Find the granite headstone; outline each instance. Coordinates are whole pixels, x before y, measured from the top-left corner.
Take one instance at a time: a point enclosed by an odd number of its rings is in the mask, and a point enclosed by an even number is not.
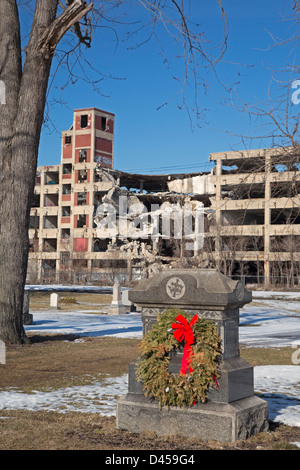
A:
[[[157,435],[167,435],[174,434],[186,437],[197,437],[204,441],[213,440],[232,442],[238,439],[245,439],[257,433],[268,429],[268,407],[265,401],[254,395],[253,367],[240,357],[239,344],[239,309],[252,300],[252,293],[246,289],[240,281],[234,281],[216,270],[188,269],[184,270],[166,270],[149,279],[140,281],[137,287],[129,291],[129,299],[141,308],[143,325],[143,335],[147,334],[157,320],[157,314],[161,314],[167,308],[175,307],[215,323],[221,340],[221,348],[219,388],[208,389],[208,398],[206,403],[199,403],[185,410],[177,407],[160,408],[157,401],[144,396],[143,386],[136,378],[136,360],[129,367],[129,376],[128,393],[117,400],[117,427],[134,432],[155,431]],[[171,373],[178,373],[181,361],[179,350],[171,361],[170,368]]]

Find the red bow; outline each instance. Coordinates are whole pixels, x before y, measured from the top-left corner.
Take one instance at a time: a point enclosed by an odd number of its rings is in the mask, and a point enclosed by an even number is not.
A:
[[[198,316],[196,314],[189,323],[182,315],[178,315],[176,319],[177,323],[173,323],[171,328],[175,330],[173,333],[175,338],[180,342],[185,341],[185,343],[183,355],[180,372],[183,374],[186,374],[188,368],[188,372],[192,372],[193,370],[190,365],[191,361],[192,352],[191,347],[194,341],[194,337],[192,329],[192,325],[198,320]]]

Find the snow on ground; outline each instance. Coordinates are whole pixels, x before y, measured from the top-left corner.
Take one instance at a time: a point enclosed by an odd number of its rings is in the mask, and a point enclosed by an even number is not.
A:
[[[140,313],[132,313],[124,315],[109,315],[85,313],[85,311],[67,312],[58,312],[51,310],[45,310],[38,312],[33,312],[33,324],[25,327],[25,331],[33,333],[56,334],[75,334],[81,336],[114,336],[128,338],[142,337],[142,322]]]
[[[253,291],[253,296],[252,294],[253,299],[270,299],[270,298],[274,299],[287,300],[295,300],[300,301],[300,292],[295,292],[275,291]]]
[[[25,290],[30,291],[41,291],[48,292],[46,291],[65,292],[71,292],[78,291],[85,292],[106,293],[106,292],[113,293],[113,286],[100,286],[80,285],[69,285],[55,284],[31,285],[27,284],[25,287]],[[121,290],[126,289],[125,287]]]
[[[276,300],[271,299],[261,300],[254,299],[253,302],[243,307],[240,312],[240,324],[239,333],[240,343],[244,344],[250,347],[293,347],[300,343],[300,301]]]
[[[293,426],[300,426],[300,295],[295,293],[275,293],[255,292],[253,296],[253,302],[245,306],[240,312],[240,326],[239,331],[240,341],[243,345],[251,347],[293,347],[295,351],[293,356],[295,365],[283,366],[258,366],[254,368],[254,384],[255,392],[268,402],[270,420]],[[104,377],[91,385],[53,390],[44,392],[34,391],[30,394],[26,394],[15,388],[0,391],[0,409],[54,410],[63,413],[74,411],[91,413],[95,412],[110,416],[116,414],[116,398],[127,392],[127,374],[117,378]],[[24,326],[26,331],[48,334],[75,334],[83,337],[88,336],[115,336],[127,338],[142,338],[142,322],[140,313],[131,313],[117,316],[89,314],[84,311],[68,312],[56,312],[52,310],[33,311],[33,325]]]
[[[116,398],[127,393],[127,373],[122,376],[115,378],[104,378],[95,382],[91,385],[78,386],[63,388],[53,391],[39,392],[41,391],[33,391],[29,394],[22,393],[21,391],[13,388],[7,391],[0,391],[0,405],[1,409],[26,409],[30,411],[38,411],[42,409],[48,411],[54,411],[64,413],[75,411],[86,413],[99,413],[105,416],[111,416],[115,415],[116,407]]]
[[[300,427],[300,367],[297,365],[291,365],[289,366],[262,366],[254,368],[254,376],[255,392],[259,394],[262,398],[268,402],[269,419],[275,422],[281,422],[287,425]]]

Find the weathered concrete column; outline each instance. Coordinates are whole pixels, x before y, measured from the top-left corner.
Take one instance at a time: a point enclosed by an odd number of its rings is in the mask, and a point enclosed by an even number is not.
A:
[[[217,158],[216,165],[216,172],[215,176],[216,180],[216,188],[215,205],[216,203],[215,212],[216,222],[215,245],[216,265],[218,269],[220,266],[220,258],[222,243],[222,239],[220,234],[221,220],[221,203],[222,189],[221,185],[222,167],[222,160]]]
[[[166,270],[148,280],[141,281],[138,286],[129,292],[129,299],[142,308],[143,332],[144,336],[157,320],[157,314],[161,313],[167,308],[175,307],[215,323],[221,340],[222,355],[221,353],[219,389],[209,389],[207,403],[196,405],[186,411],[176,407],[160,410],[157,401],[144,397],[142,384],[136,381],[135,371],[136,363],[130,364],[128,394],[117,401],[117,427],[135,432],[154,431],[159,435],[168,434],[176,434],[188,437],[197,437],[203,440],[233,441],[240,438],[246,438],[260,431],[268,429],[268,412],[267,403],[254,395],[253,368],[240,357],[239,344],[239,308],[252,301],[252,293],[246,290],[241,282],[232,280],[216,270],[185,270]],[[171,361],[170,372],[179,373],[181,358],[179,350]]]
[[[264,212],[264,266],[265,286],[266,290],[270,288],[270,263],[269,259],[270,249],[270,239],[271,217],[271,209],[270,205],[271,199],[271,155],[268,153],[266,153],[265,158],[265,189]]]

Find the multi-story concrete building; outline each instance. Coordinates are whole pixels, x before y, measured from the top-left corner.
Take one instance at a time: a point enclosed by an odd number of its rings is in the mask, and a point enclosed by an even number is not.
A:
[[[95,205],[103,193],[111,187],[111,183],[101,181],[98,174],[99,168],[112,168],[114,151],[114,114],[94,108],[74,110],[73,121],[70,129],[62,132],[61,147],[61,164],[50,166],[39,167],[37,173],[34,198],[30,214],[30,222],[29,237],[31,244],[28,271],[38,273],[39,278],[42,271],[53,271],[58,273],[70,268],[70,259],[74,258],[72,266],[91,266],[92,256],[86,256],[86,252],[92,254],[94,250],[95,231],[93,221]]]
[[[209,159],[216,164],[211,181],[216,187],[216,195],[211,199],[212,203],[211,209],[215,212],[215,227],[210,229],[215,238],[215,254],[218,266],[230,264],[232,269],[232,263],[239,264],[239,274],[261,274],[264,278],[266,286],[270,283],[270,278],[289,277],[292,283],[300,276],[300,183],[299,156],[293,148],[277,148],[242,151],[211,153]]]
[[[109,279],[109,275],[129,280],[149,273],[153,264],[170,264],[184,256],[183,242],[165,238],[160,231],[155,239],[120,237],[117,232],[115,237],[105,238],[97,225],[97,209],[103,201],[116,206],[120,195],[126,195],[128,204],[142,203],[146,209],[146,228],[151,234],[151,220],[159,220],[158,227],[162,225],[161,215],[176,207],[192,202],[193,211],[203,206],[205,232],[203,249],[187,254],[186,264],[200,267],[215,266],[228,275],[253,275],[253,282],[260,281],[259,276],[268,285],[271,278],[289,278],[291,283],[300,280],[300,176],[298,156],[293,149],[262,149],[239,152],[211,153],[209,159],[216,164],[211,172],[158,175],[137,175],[123,172],[113,169],[114,145],[114,114],[94,108],[74,110],[73,122],[69,130],[62,132],[61,145],[61,164],[38,168],[34,198],[31,210],[29,235],[31,246],[29,255],[28,282],[50,281],[67,282],[78,280],[79,273],[91,280]],[[159,212],[152,213],[153,207],[160,207]]]
[[[194,205],[203,200],[209,201],[206,195],[214,191],[207,174],[197,173],[174,175],[137,175],[113,170],[114,140],[114,114],[94,108],[74,110],[73,123],[69,130],[62,132],[61,145],[61,164],[39,167],[37,173],[34,198],[30,214],[30,227],[29,231],[30,247],[27,282],[57,281],[62,282],[78,281],[80,275],[85,279],[99,280],[109,278],[109,272],[113,279],[117,273],[121,279],[129,279],[140,276],[149,260],[172,258],[173,250],[167,240],[154,239],[155,250],[151,254],[146,250],[149,240],[113,239],[105,239],[98,236],[95,220],[97,209],[101,203],[107,201],[115,203],[120,194],[126,194],[129,202],[141,202],[151,212],[151,204],[173,203],[186,198],[185,194],[193,194]]]

